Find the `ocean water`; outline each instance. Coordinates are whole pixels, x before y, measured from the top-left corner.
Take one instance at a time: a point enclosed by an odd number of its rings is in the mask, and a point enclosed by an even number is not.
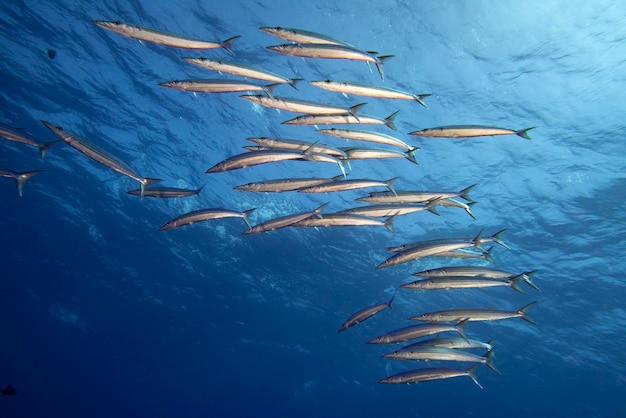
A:
[[[20,198],[11,179],[0,178],[0,388],[12,383],[18,396],[0,398],[0,417],[462,417],[626,417],[626,280],[626,156],[624,116],[626,112],[626,3],[617,1],[343,1],[69,1],[12,0],[0,3],[0,122],[45,142],[56,139],[39,121],[45,119],[93,142],[127,162],[143,176],[164,178],[163,185],[205,189],[197,196],[181,199],[140,199],[125,193],[138,183],[90,160],[65,144],[54,145],[42,161],[35,148],[0,139],[0,167],[17,171],[46,170],[26,184]],[[186,78],[236,78],[207,71],[182,61],[187,56],[232,60],[303,80],[346,80],[429,94],[428,109],[409,101],[342,96],[300,82],[299,91],[281,85],[275,95],[349,106],[366,101],[362,114],[384,117],[398,110],[395,132],[383,126],[368,127],[420,147],[417,166],[404,159],[352,161],[349,178],[389,179],[398,176],[397,190],[458,191],[472,184],[476,221],[458,208],[440,208],[440,217],[425,212],[401,216],[394,221],[395,234],[379,227],[288,228],[247,237],[240,219],[221,219],[161,233],[158,228],[176,215],[202,208],[255,209],[252,224],[330,203],[327,213],[358,206],[354,199],[376,189],[328,194],[246,193],[232,187],[261,179],[337,176],[339,168],[327,163],[281,162],[223,173],[204,174],[207,168],[243,150],[249,136],[287,137],[339,146],[377,146],[321,136],[311,127],[280,125],[296,114],[260,107],[239,98],[239,94],[195,94],[163,88],[157,83]],[[394,348],[365,344],[373,337],[410,324],[407,317],[439,309],[477,307],[513,310],[536,301],[530,313],[538,327],[518,319],[467,325],[470,337],[496,341],[498,375],[482,365],[476,371],[483,390],[464,377],[415,385],[377,384],[382,377],[419,367],[442,367],[443,363],[402,362],[380,358]],[[385,269],[374,268],[389,256],[385,247],[429,239],[489,235],[506,228],[503,238],[510,248],[493,248],[497,267],[517,272],[538,270],[533,279],[542,292],[526,287],[523,295],[506,288],[418,292],[397,288],[419,270],[464,263],[460,260],[430,258]],[[259,30],[262,25],[312,30],[394,58],[384,63],[385,81],[363,62],[296,58],[265,49],[284,42]],[[116,20],[215,42],[240,34],[232,55],[223,50],[186,51],[129,39],[94,25],[92,20]],[[477,124],[519,129],[535,126],[529,141],[513,135],[467,139],[419,138],[406,133],[431,126]],[[388,300],[394,295],[394,306],[344,333],[336,333],[340,324],[359,309]]]

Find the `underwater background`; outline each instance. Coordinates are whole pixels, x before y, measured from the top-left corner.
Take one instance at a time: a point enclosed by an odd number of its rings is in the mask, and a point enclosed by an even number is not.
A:
[[[46,170],[27,183],[20,198],[11,179],[0,178],[0,387],[12,384],[18,395],[0,397],[0,417],[375,417],[481,416],[486,417],[626,417],[626,174],[626,24],[626,3],[618,1],[227,1],[9,1],[0,3],[0,122],[46,142],[56,139],[39,121],[48,120],[108,150],[145,176],[162,178],[169,187],[203,188],[199,195],[182,199],[142,199],[127,194],[137,183],[89,159],[62,143],[51,147],[43,161],[35,148],[0,138],[0,167],[17,171]],[[241,235],[246,228],[239,218],[215,220],[161,233],[158,228],[179,214],[203,208],[255,209],[251,224],[314,208],[329,201],[328,212],[354,207],[369,190],[324,194],[242,192],[232,187],[253,181],[290,177],[333,177],[340,173],[336,165],[310,162],[279,162],[230,172],[205,174],[206,169],[242,151],[251,136],[286,137],[347,147],[345,140],[321,136],[311,127],[280,125],[295,114],[257,106],[231,94],[196,94],[161,88],[158,83],[187,78],[229,78],[186,63],[187,56],[232,60],[303,80],[346,80],[429,94],[426,109],[415,102],[345,96],[300,83],[297,90],[278,86],[277,95],[348,106],[367,101],[362,113],[383,118],[396,111],[397,133],[383,126],[370,128],[420,147],[417,166],[404,159],[352,161],[348,177],[385,180],[398,176],[397,190],[458,191],[471,185],[476,221],[458,208],[438,208],[441,217],[425,212],[396,217],[393,233],[379,227],[287,228],[250,236]],[[482,390],[466,377],[411,385],[381,385],[377,380],[422,365],[380,358],[390,347],[365,344],[377,335],[411,324],[407,317],[441,309],[476,307],[515,310],[536,300],[530,314],[538,327],[518,319],[467,325],[471,338],[495,340],[499,375],[481,365],[477,372]],[[397,287],[415,279],[410,273],[462,262],[431,258],[379,270],[374,268],[388,257],[386,247],[430,239],[490,235],[502,229],[508,249],[497,246],[492,252],[498,267],[516,272],[538,270],[533,279],[542,292],[526,286],[524,295],[505,288],[416,292]],[[263,25],[311,30],[393,58],[384,63],[385,81],[363,62],[293,58],[265,49],[285,42],[258,30]],[[129,39],[97,27],[92,20],[115,20],[214,42],[240,35],[230,55],[226,50],[186,51]],[[457,123],[499,126],[516,130],[534,126],[530,141],[516,136],[453,139],[409,137],[407,132]],[[342,334],[336,331],[358,309],[389,300],[395,294],[393,307]]]

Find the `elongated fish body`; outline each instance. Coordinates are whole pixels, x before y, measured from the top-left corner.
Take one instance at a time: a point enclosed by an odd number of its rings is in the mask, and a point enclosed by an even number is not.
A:
[[[491,242],[495,242],[507,248],[506,244],[501,239],[501,235],[507,230],[502,230],[489,237],[482,237],[482,230],[473,238],[455,238],[437,239],[429,240],[392,247],[388,247],[386,251],[398,253],[408,251],[412,249],[420,250],[420,248],[436,250],[440,245],[443,248],[449,245],[464,244],[462,243],[468,244],[464,247],[445,249],[440,252],[450,252],[465,248],[475,247],[482,251],[482,244]]]
[[[255,192],[281,192],[298,190],[298,189],[327,183],[333,181],[333,179],[327,178],[293,178],[289,179],[269,180],[259,182],[249,183],[235,187],[236,190]]]
[[[320,125],[343,124],[374,124],[385,125],[393,130],[397,130],[393,122],[398,110],[385,119],[381,119],[374,117],[364,115],[360,115],[357,117],[348,113],[331,115],[302,115],[283,122],[281,124],[290,125]]]
[[[414,339],[420,338],[425,336],[437,334],[445,332],[454,332],[466,339],[465,326],[468,321],[462,321],[455,325],[437,323],[421,324],[408,326],[377,337],[369,341],[368,344],[390,344],[408,341]]]
[[[251,212],[255,210],[254,208],[242,212],[219,208],[214,208],[210,209],[203,209],[190,212],[177,217],[173,219],[161,227],[159,231],[171,230],[196,223],[209,220],[233,217],[240,218],[245,222],[248,227],[250,227],[250,225],[248,217]]]
[[[476,377],[475,370],[480,365],[475,365],[466,370],[460,370],[448,368],[429,368],[413,370],[393,375],[379,380],[379,383],[398,384],[415,384],[428,381],[439,380],[451,378],[467,376],[478,386],[482,389],[482,387]]]
[[[448,266],[439,268],[426,270],[419,272],[413,273],[414,276],[435,277],[458,276],[476,276],[488,278],[507,278],[515,276],[517,274],[507,271],[493,268],[478,266]]]
[[[325,214],[323,217],[319,218],[310,217],[295,223],[291,226],[298,227],[322,227],[345,226],[383,226],[391,232],[394,232],[392,224],[395,216],[392,216],[385,221],[374,218],[367,217],[359,215],[344,214],[338,213],[334,213],[330,214]]]
[[[490,278],[483,278],[463,276],[453,276],[431,277],[425,278],[399,286],[407,289],[422,290],[444,289],[446,290],[453,289],[478,288],[497,287],[507,286],[521,293],[524,293],[519,285],[524,279],[523,274],[509,278],[506,280]]]
[[[370,187],[385,187],[392,191],[393,191],[393,183],[398,177],[385,181],[380,181],[365,179],[354,179],[335,181],[299,189],[299,192],[306,193],[323,193],[343,191],[352,190]]]
[[[329,203],[325,203],[314,210],[293,215],[289,215],[273,219],[254,226],[243,232],[244,235],[272,231],[292,225],[298,222],[311,217],[320,217],[321,212]]]
[[[358,110],[366,103],[358,104],[349,108],[335,106],[308,101],[275,96],[271,97],[264,95],[242,95],[241,98],[266,107],[283,110],[296,113],[315,114],[321,115],[342,114],[349,114],[357,117]]]
[[[416,164],[419,164],[412,151],[403,152],[405,153],[389,150],[360,148],[341,148],[346,154],[349,160],[378,159],[404,158]]]
[[[20,134],[6,127],[0,126],[0,136],[8,140],[28,145],[35,147],[39,149],[41,158],[44,158],[48,149],[52,146],[60,141],[60,140],[44,143],[40,142],[33,138],[27,135]]]
[[[400,350],[408,350],[420,347],[440,347],[452,349],[473,349],[480,348],[488,350],[492,350],[494,346],[493,344],[493,340],[485,343],[474,339],[466,340],[459,337],[439,337],[427,340],[422,340],[405,346]]]
[[[393,296],[389,301],[371,306],[363,309],[350,316],[340,327],[337,332],[342,332],[368,319],[383,310],[388,308],[392,309]]]
[[[26,182],[39,173],[43,172],[43,170],[39,170],[23,172],[17,172],[12,170],[0,168],[0,177],[13,178],[16,182],[16,188],[17,186],[19,196],[22,197],[23,193],[23,188]]]
[[[162,32],[134,25],[113,21],[94,21],[95,24],[103,28],[127,37],[162,45],[179,48],[192,49],[212,49],[223,48],[232,53],[231,44],[241,36],[232,37],[222,42],[212,42],[183,37]]]
[[[255,137],[249,137],[248,140],[261,146],[280,149],[304,151],[309,150],[310,152],[317,153],[326,154],[340,158],[347,158],[346,152],[333,147],[321,144],[298,140],[279,138]]]
[[[424,94],[416,95],[398,90],[394,89],[357,83],[335,81],[329,80],[324,80],[322,81],[310,81],[309,83],[314,86],[327,90],[342,93],[370,97],[394,99],[407,100],[415,100],[424,107],[428,107],[423,101],[423,99],[431,95],[429,94]]]
[[[489,351],[483,356],[479,356],[472,353],[462,351],[457,349],[453,349],[438,347],[418,347],[410,349],[404,349],[385,354],[381,357],[386,358],[405,360],[441,361],[449,361],[468,362],[484,364],[497,373],[499,373],[494,363],[494,350]]]
[[[288,41],[300,44],[323,44],[336,45],[351,46],[350,44],[337,40],[322,34],[301,29],[277,27],[260,27],[261,30],[271,35],[279,38]]]
[[[528,315],[527,310],[537,302],[533,302],[515,311],[505,311],[499,310],[474,308],[445,310],[427,313],[411,317],[410,320],[432,322],[469,321],[492,321],[519,317],[532,324],[537,325]]]
[[[210,168],[205,173],[222,172],[249,167],[266,163],[290,160],[294,160],[305,157],[304,153],[298,151],[278,150],[263,150],[259,151],[253,151],[240,154],[230,157]]]
[[[520,130],[514,130],[487,126],[473,125],[452,125],[450,126],[445,126],[425,129],[418,131],[411,132],[408,134],[417,136],[426,137],[453,138],[462,138],[486,136],[516,135],[526,139],[531,139],[527,132],[535,127],[528,128]]]
[[[372,192],[366,197],[362,197],[355,200],[372,203],[421,203],[438,199],[447,199],[459,197],[470,202],[472,201],[469,195],[469,191],[477,185],[474,184],[458,192],[438,192],[416,191],[397,191],[397,195],[387,192]]]
[[[251,78],[266,81],[273,83],[288,84],[295,88],[296,79],[291,79],[268,71],[255,68],[240,64],[218,60],[213,60],[206,58],[197,58],[185,57],[184,60],[189,63],[199,66],[203,68],[221,73],[225,73],[242,77]]]
[[[160,179],[146,178],[141,176],[127,164],[115,156],[95,145],[85,140],[80,138],[58,126],[42,120],[41,122],[55,134],[59,138],[69,145],[88,157],[107,167],[108,167],[119,173],[131,178],[140,183],[141,191],[141,197],[149,184],[160,181]]]
[[[486,250],[477,252],[464,249],[453,251],[447,252],[443,252],[433,255],[434,257],[447,258],[472,259],[483,259],[489,262],[494,264],[496,263],[492,256],[493,246]]]
[[[390,204],[388,205],[375,205],[352,208],[340,211],[339,213],[348,213],[366,216],[377,217],[386,217],[394,215],[403,215],[426,210],[438,215],[438,213],[435,208],[428,205],[418,204],[411,205],[395,204]]]
[[[263,91],[269,94],[268,86],[259,85],[239,80],[211,79],[190,79],[188,80],[176,80],[169,82],[159,83],[160,86],[171,88],[177,90],[190,92],[213,93],[229,93],[253,91]]]
[[[179,188],[169,187],[151,187],[144,190],[143,197],[166,198],[180,198],[198,195],[202,189],[202,187],[198,189],[192,190]],[[137,196],[141,196],[141,189],[137,189],[126,192],[129,194]]]
[[[401,140],[388,135],[375,132],[365,131],[331,128],[327,129],[317,129],[317,132],[327,135],[339,138],[363,141],[389,145],[401,148],[407,151],[419,149],[418,147],[412,147]]]

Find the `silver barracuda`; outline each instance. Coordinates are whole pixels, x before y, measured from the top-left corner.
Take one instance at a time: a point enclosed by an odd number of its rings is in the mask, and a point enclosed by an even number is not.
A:
[[[94,21],[95,25],[127,37],[162,45],[173,47],[189,49],[212,49],[223,48],[232,53],[231,47],[233,42],[241,36],[234,36],[222,42],[212,42],[183,37],[154,30],[138,26],[115,21]]]
[[[465,370],[460,370],[448,368],[429,368],[413,370],[393,375],[379,380],[379,383],[396,384],[415,384],[429,381],[446,379],[451,378],[467,376],[478,386],[482,389],[483,388],[478,381],[476,377],[475,370],[480,365],[475,365]]]
[[[308,43],[302,44],[292,43],[272,46],[268,46],[267,49],[286,55],[308,58],[329,59],[341,59],[361,61],[374,64],[377,68],[382,80],[384,80],[383,63],[394,55],[382,55],[378,56],[374,52],[363,51],[348,45],[326,44],[321,43],[315,44]]]
[[[393,247],[388,247],[386,251],[393,252],[400,252],[418,246],[425,246],[445,244],[460,242],[483,244],[491,242],[495,242],[508,249],[508,246],[501,240],[501,236],[507,229],[503,229],[494,234],[493,236],[487,237],[482,237],[482,231],[473,238],[450,238],[427,240],[414,243],[405,244]],[[449,252],[454,250],[445,250]],[[480,248],[480,245],[476,246]]]
[[[383,226],[391,232],[394,232],[392,223],[395,218],[395,214],[384,221],[374,218],[367,217],[359,215],[344,214],[338,213],[324,214],[322,218],[317,218],[311,217],[290,225],[296,227],[322,227],[345,226]]]
[[[265,107],[283,110],[290,112],[299,113],[324,115],[339,114],[349,114],[358,118],[358,112],[365,103],[361,103],[348,108],[323,104],[315,102],[281,97],[275,96],[271,97],[264,95],[243,95],[239,97]]]
[[[290,160],[297,160],[301,159],[311,161],[327,161],[337,163],[343,168],[341,162],[336,158],[329,160],[331,157],[323,154],[309,153],[280,149],[272,149],[268,150],[252,151],[236,155],[228,158],[208,169],[205,173],[222,172],[254,166],[274,162]]]
[[[338,176],[335,178],[294,178],[271,180],[249,183],[234,187],[234,189],[243,191],[254,192],[277,192],[294,191],[303,188],[328,183],[342,176]]]
[[[517,275],[505,280],[501,279],[472,277],[464,276],[452,276],[430,277],[414,281],[400,286],[402,288],[418,290],[424,290],[443,289],[447,290],[452,289],[475,288],[500,287],[509,287],[521,293],[524,293],[519,283],[525,279],[523,275]]]
[[[352,46],[345,42],[334,39],[325,35],[310,31],[292,28],[274,27],[261,27],[260,29],[266,33],[284,40],[300,44],[310,44],[308,43],[321,44]]]
[[[190,92],[211,93],[231,93],[253,91],[262,91],[271,96],[272,91],[276,84],[268,85],[264,86],[239,80],[211,79],[191,79],[187,80],[176,80],[168,82],[159,83],[160,86],[182,91]]]
[[[353,179],[341,180],[303,188],[297,190],[302,193],[323,193],[345,191],[371,187],[385,187],[394,192],[393,183],[399,178],[397,177],[385,181],[381,181],[365,179]]]
[[[39,170],[22,172],[17,172],[12,170],[0,168],[0,177],[12,178],[16,181],[16,185],[18,193],[21,198],[23,194],[23,188],[26,182],[36,175],[43,172],[43,170]]]
[[[255,137],[250,137],[246,139],[261,146],[272,148],[276,148],[290,150],[308,151],[315,153],[325,154],[337,157],[338,158],[348,158],[345,152],[339,149],[329,146],[321,144],[299,140],[279,138]]]
[[[197,58],[186,57],[182,58],[187,62],[209,70],[215,71],[221,73],[225,73],[242,77],[266,81],[273,83],[288,84],[297,90],[296,83],[301,79],[290,78],[284,77],[269,71],[259,69],[236,63],[219,60],[213,60],[201,57]]]
[[[337,213],[348,213],[366,216],[377,217],[386,217],[394,215],[403,215],[422,211],[426,210],[439,216],[439,214],[434,206],[422,204],[407,205],[399,204],[390,204],[388,205],[377,205],[358,207],[343,210]]]
[[[270,220],[254,226],[243,232],[244,235],[253,234],[264,232],[272,231],[292,225],[298,222],[311,217],[321,217],[321,212],[329,203],[325,203],[317,208],[315,210],[281,217]]]
[[[348,160],[371,159],[379,159],[402,158],[406,159],[415,164],[419,164],[414,154],[417,148],[406,152],[399,152],[390,150],[359,148],[348,148],[342,147],[341,150],[345,152]]]
[[[479,348],[488,350],[492,350],[494,347],[494,339],[487,342],[483,342],[473,339],[467,340],[457,337],[438,337],[433,339],[423,340],[405,346],[400,350],[407,350],[419,347],[441,347],[453,349],[472,349]]]
[[[419,149],[419,147],[412,147],[401,140],[385,134],[381,134],[376,132],[331,128],[329,129],[317,129],[317,132],[327,135],[339,138],[370,142],[394,146],[401,148],[407,151],[411,151]]]
[[[483,259],[491,263],[495,264],[496,262],[492,256],[493,246],[483,251],[472,251],[465,249],[447,252],[443,252],[433,255],[434,257],[447,258],[472,259]]]
[[[477,277],[497,279],[511,278],[517,276],[522,276],[524,281],[532,287],[539,291],[539,288],[532,282],[531,278],[537,271],[530,271],[519,274],[492,268],[477,266],[450,266],[413,273],[414,276],[435,277],[462,276],[473,277]]]
[[[358,201],[373,203],[421,203],[434,200],[435,199],[447,199],[459,197],[470,202],[473,200],[469,197],[469,192],[477,185],[474,184],[458,192],[448,192],[411,191],[397,191],[397,195],[387,192],[371,192],[368,196],[355,199]]]
[[[532,127],[524,129],[516,130],[486,126],[474,125],[452,125],[425,129],[418,131],[411,132],[408,134],[417,136],[426,137],[459,138],[486,136],[515,135],[531,140],[528,131],[537,127]]]
[[[89,142],[65,130],[61,127],[42,120],[41,122],[59,138],[69,145],[88,157],[107,167],[140,183],[141,190],[140,194],[143,198],[143,193],[148,185],[162,180],[159,179],[142,177],[128,165],[118,158],[108,152]]]
[[[508,311],[489,309],[472,308],[462,309],[453,309],[427,313],[411,317],[410,320],[432,322],[439,323],[437,322],[464,321],[492,321],[518,317],[532,324],[537,325],[528,315],[528,310],[537,302],[532,302],[515,311]]]
[[[389,301],[371,306],[363,309],[350,316],[340,327],[337,332],[342,332],[368,319],[378,313],[388,308],[391,309],[394,296]]]
[[[204,186],[197,189],[187,189],[171,187],[150,187],[144,190],[143,195],[144,197],[165,198],[180,198],[192,196],[197,195],[200,193]],[[141,196],[141,189],[136,189],[126,192],[129,194],[137,196]]]
[[[6,127],[0,126],[0,136],[10,141],[16,142],[32,146],[38,148],[40,155],[42,159],[44,158],[48,149],[52,146],[61,141],[59,140],[44,143],[37,140],[27,135],[18,133],[13,130]]]
[[[417,347],[409,349],[404,349],[385,354],[381,357],[386,358],[405,360],[441,361],[447,361],[470,362],[484,364],[498,374],[499,372],[494,363],[495,357],[494,350],[488,351],[484,356],[480,356],[459,350],[439,347]]]
[[[322,81],[309,81],[311,85],[327,90],[347,94],[370,97],[395,99],[408,100],[414,100],[426,108],[428,107],[422,100],[432,94],[422,94],[416,95],[398,90],[394,89],[357,83],[341,81],[324,80]]]
[[[281,124],[290,125],[320,125],[343,124],[383,124],[390,128],[390,129],[397,130],[394,124],[394,119],[399,111],[398,110],[384,119],[380,119],[372,116],[360,115],[356,117],[348,113],[333,115],[302,115],[283,122]]]
[[[407,341],[431,335],[447,332],[454,332],[460,335],[465,339],[467,339],[465,328],[467,321],[463,320],[455,325],[437,323],[421,324],[408,326],[377,337],[369,341],[368,344],[390,344]]]
[[[204,221],[231,217],[240,218],[245,222],[248,227],[250,227],[250,223],[248,218],[250,213],[255,210],[255,208],[243,211],[242,212],[219,208],[213,208],[211,209],[203,209],[190,212],[177,217],[173,219],[161,227],[159,231],[171,230],[174,229]]]

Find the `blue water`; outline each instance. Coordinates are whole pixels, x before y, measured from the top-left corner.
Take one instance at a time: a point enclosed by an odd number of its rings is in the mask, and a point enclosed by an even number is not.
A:
[[[27,184],[20,199],[11,180],[0,178],[0,388],[12,383],[19,395],[0,398],[0,417],[443,417],[626,417],[626,308],[626,157],[624,117],[626,113],[626,4],[618,1],[490,2],[336,1],[142,1],[9,1],[0,4],[0,122],[48,142],[55,138],[38,120],[47,120],[97,144],[126,161],[144,176],[164,178],[166,185],[195,188],[207,183],[200,196],[179,200],[138,199],[125,193],[138,183],[92,161],[64,144],[55,145],[43,161],[34,148],[0,139],[0,166],[18,171],[46,170]],[[368,101],[362,113],[384,117],[399,109],[396,134],[384,127],[372,128],[420,146],[418,167],[405,160],[353,161],[351,178],[388,179],[400,175],[396,189],[456,191],[475,183],[475,222],[461,209],[441,208],[441,218],[425,212],[398,217],[393,235],[383,228],[287,229],[245,237],[240,219],[224,219],[166,232],[157,231],[166,221],[185,212],[214,206],[240,210],[256,207],[251,223],[312,209],[329,201],[328,212],[352,207],[365,190],[323,195],[245,193],[232,189],[241,183],[283,177],[336,176],[339,168],[326,163],[284,162],[225,173],[205,174],[205,169],[242,150],[248,136],[275,136],[323,142],[335,146],[351,145],[316,133],[313,128],[280,125],[296,115],[252,105],[235,94],[197,95],[161,88],[156,84],[176,79],[221,77],[181,61],[185,55],[229,59],[305,80],[343,80],[382,85],[416,93],[432,93],[426,110],[414,102],[342,96],[301,83],[299,91],[279,86],[278,95],[349,106]],[[499,376],[482,365],[477,372],[483,391],[466,378],[412,385],[380,385],[378,379],[421,365],[379,358],[389,347],[365,345],[370,338],[409,324],[406,317],[433,310],[461,307],[516,309],[534,300],[535,327],[519,319],[468,325],[471,337],[496,340]],[[427,239],[490,234],[504,228],[509,249],[494,248],[498,267],[518,272],[535,270],[540,293],[528,287],[525,296],[507,289],[416,292],[398,288],[414,271],[461,262],[457,260],[428,259],[378,271],[374,268],[388,256],[385,247]],[[296,27],[323,33],[365,49],[396,56],[385,64],[385,83],[362,62],[303,59],[276,54],[264,47],[284,43],[258,30],[260,26]],[[96,27],[93,19],[122,21],[216,42],[239,34],[234,57],[222,50],[192,52],[139,42]],[[519,129],[537,125],[530,141],[514,136],[461,139],[418,138],[406,135],[409,131],[450,124],[484,124]],[[397,291],[393,308],[339,335],[336,330],[347,317],[363,307],[388,300]]]

